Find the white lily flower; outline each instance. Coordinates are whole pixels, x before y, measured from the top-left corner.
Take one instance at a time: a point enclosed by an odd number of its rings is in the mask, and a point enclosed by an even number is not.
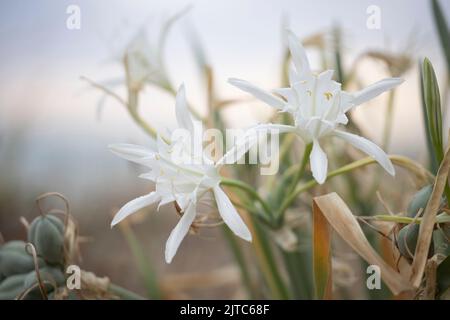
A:
[[[142,89],[148,82],[164,88],[169,88],[169,83],[160,51],[153,48],[149,41],[145,28],[141,28],[127,45],[121,58],[126,63],[128,84],[131,89],[138,91]]]
[[[177,225],[172,231],[166,243],[165,258],[167,263],[171,262],[177,250],[197,215],[197,205],[201,198],[208,193],[213,194],[221,218],[236,235],[248,241],[252,239],[251,234],[230,200],[220,186],[221,179],[219,171],[223,164],[230,163],[230,159],[237,161],[247,152],[250,146],[248,139],[242,139],[216,163],[205,155],[202,146],[196,148],[182,139],[177,141],[166,142],[159,135],[154,149],[147,149],[141,146],[125,144],[111,145],[110,149],[116,154],[128,160],[150,168],[150,172],[144,174],[139,177],[153,181],[156,186],[155,191],[135,199],[123,206],[115,216],[112,222],[112,227],[132,214],[145,207],[155,203],[162,205],[175,202],[183,214]],[[191,138],[200,136],[193,131],[198,130],[199,122],[193,121],[186,102],[184,86],[181,86],[176,97],[176,116],[179,127],[189,132]],[[174,152],[180,157],[174,160]]]
[[[339,130],[338,126],[347,124],[348,120],[346,113],[356,106],[368,101],[384,92],[392,89],[402,83],[403,79],[395,78],[390,78],[382,80],[354,93],[343,91],[340,84],[332,79],[334,70],[327,70],[319,74],[314,74],[311,70],[305,51],[299,40],[292,32],[288,31],[288,41],[294,67],[290,69],[289,76],[290,87],[273,90],[284,99],[257,87],[252,84],[240,79],[228,79],[231,84],[251,94],[258,99],[283,112],[290,112],[294,118],[295,126],[271,124],[260,125],[256,127],[267,129],[272,128],[277,129],[281,132],[293,132],[297,134],[307,143],[313,143],[310,159],[312,173],[317,182],[321,184],[326,181],[328,162],[327,157],[320,145],[320,140],[326,136],[333,136],[343,139],[372,157],[391,175],[395,175],[395,170],[390,160],[381,148],[372,142],[360,136]]]

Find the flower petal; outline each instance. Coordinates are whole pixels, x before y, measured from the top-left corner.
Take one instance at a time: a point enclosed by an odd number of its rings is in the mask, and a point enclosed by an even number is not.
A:
[[[182,241],[188,233],[189,229],[195,218],[196,214],[196,207],[195,202],[191,202],[183,214],[175,228],[172,230],[166,243],[165,254],[165,259],[167,263],[171,263],[171,262],[177,251]]]
[[[279,109],[283,109],[286,103],[281,99],[271,94],[244,80],[231,78],[227,81],[231,84],[244,91],[249,93],[258,99],[275,108]]]
[[[257,125],[253,127],[250,129],[248,130],[258,130],[256,131],[265,130],[265,131],[272,130],[277,132],[275,133],[282,133],[295,132],[297,127],[289,125],[278,124],[266,123],[268,124],[263,124]]]
[[[313,175],[315,179],[319,184],[323,184],[325,182],[327,175],[327,170],[328,162],[327,157],[325,153],[320,146],[319,142],[317,140],[313,140],[313,146],[312,151],[310,156],[311,168]]]
[[[386,91],[390,90],[401,84],[405,80],[398,78],[388,78],[377,82],[359,91],[352,94],[353,98],[352,103],[354,106],[359,105],[372,99]]]
[[[367,154],[376,160],[390,175],[395,176],[395,170],[393,165],[391,161],[384,151],[378,146],[374,143],[369,140],[357,135],[337,130],[333,131],[333,135],[341,138],[345,140],[354,146]]]
[[[236,210],[228,197],[218,185],[213,189],[218,209],[221,216],[224,221],[233,232],[238,236],[245,240],[250,241],[253,239],[249,230]]]
[[[257,134],[246,134],[245,136],[238,138],[234,146],[227,151],[224,156],[217,161],[216,166],[220,166],[226,164],[232,164],[237,162],[248,151],[255,145],[258,139]]]
[[[154,158],[155,152],[147,148],[138,145],[128,144],[110,144],[108,147],[113,153],[120,157],[133,162],[140,164],[144,164],[148,163],[148,160]]]
[[[186,100],[185,89],[184,84],[182,84],[179,89],[176,96],[176,107],[175,105],[176,113],[176,118],[179,126],[187,130],[193,135],[193,128],[194,128],[192,120],[191,115],[188,109]]]
[[[311,73],[309,63],[306,54],[306,52],[301,43],[297,37],[293,32],[288,30],[288,40],[289,48],[291,53],[293,64],[294,64],[299,77],[303,78]]]
[[[160,196],[155,192],[151,192],[150,194],[142,196],[130,201],[121,208],[114,217],[113,222],[112,220],[111,227],[112,227],[126,218],[130,215],[137,212],[141,209],[150,205],[160,200]]]

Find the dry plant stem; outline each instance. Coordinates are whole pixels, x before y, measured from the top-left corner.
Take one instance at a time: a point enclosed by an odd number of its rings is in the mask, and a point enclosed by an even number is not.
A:
[[[409,159],[405,157],[401,156],[391,155],[389,157],[393,163],[404,168],[409,170],[414,173],[418,176],[423,178],[430,179],[434,176],[420,165]],[[377,163],[372,157],[367,157],[360,160],[355,161],[351,163],[333,171],[329,172],[327,176],[327,180],[333,177],[341,175],[349,172],[353,170],[367,166],[372,164]],[[317,185],[317,182],[313,179],[296,188],[285,200],[282,204],[279,211],[279,216],[283,215],[286,209],[291,205],[298,195],[305,191],[306,191]]]
[[[419,231],[418,241],[412,265],[413,274],[411,280],[412,284],[416,287],[420,286],[425,269],[429,247],[432,240],[432,236],[436,219],[437,213],[439,209],[442,195],[447,185],[447,180],[450,167],[450,146],[448,146],[438,171],[431,196],[425,209]]]
[[[45,215],[45,209],[44,211],[41,205],[42,200],[51,196],[54,196],[59,198],[63,200],[65,207],[65,212],[68,214],[70,214],[70,208],[68,199],[63,195],[61,193],[55,192],[47,192],[49,193],[45,193],[39,196],[35,199],[36,203],[37,206],[41,215]]]
[[[38,263],[36,250],[33,244],[31,243],[27,243],[26,246],[26,250],[32,255],[35,269],[36,276],[41,294],[44,299],[44,300],[48,300],[48,297],[41,278],[39,269],[39,265]]]

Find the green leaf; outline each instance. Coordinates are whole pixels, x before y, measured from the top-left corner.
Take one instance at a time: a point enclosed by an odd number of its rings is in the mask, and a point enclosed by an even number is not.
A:
[[[450,288],[450,256],[447,256],[439,265],[437,269],[437,284],[440,291],[442,293],[449,288]]]
[[[448,72],[450,72],[450,34],[446,20],[444,14],[443,16],[443,11],[438,1],[434,0],[432,2],[432,6],[435,24],[438,32],[442,48],[444,52],[445,58],[446,56],[447,68]]]
[[[438,163],[442,162],[443,156],[443,148],[442,125],[442,116],[440,94],[437,79],[431,62],[426,57],[423,62],[421,70],[422,72],[421,77],[422,81],[423,99],[424,105],[429,138],[430,138],[434,154]]]

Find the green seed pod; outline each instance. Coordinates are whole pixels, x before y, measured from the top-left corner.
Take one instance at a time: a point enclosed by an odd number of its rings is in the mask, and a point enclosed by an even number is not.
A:
[[[423,215],[423,211],[425,208],[431,195],[433,189],[433,185],[427,185],[418,191],[413,197],[408,206],[407,211],[407,216],[410,217],[414,218],[416,216],[420,209],[422,209],[422,211],[421,215]]]
[[[24,280],[26,276],[25,274],[21,274],[19,275],[13,275],[7,278],[3,281],[0,284],[0,300],[11,300],[16,298],[23,290],[23,288]]]
[[[65,283],[65,278],[63,272],[59,268],[51,267],[42,267],[39,271],[40,273],[41,280],[45,289],[48,294],[53,291],[55,287],[59,287]],[[26,290],[30,288],[35,287],[26,295],[25,299],[30,300],[42,299],[42,295],[38,286],[35,285],[38,283],[36,272],[33,271],[27,274],[24,280],[23,285],[23,290]]]
[[[26,243],[22,241],[11,241],[0,247],[0,273],[4,278],[14,275],[19,274],[23,274],[29,272],[35,268],[33,258],[26,250]],[[38,261],[39,266],[43,266],[43,261],[39,258]]]
[[[28,240],[34,244],[38,255],[44,259],[48,264],[58,264],[62,265],[64,262],[64,225],[60,219],[52,215],[47,214],[47,215],[37,217],[30,226],[28,233]]]
[[[410,224],[403,227],[399,232],[397,238],[397,245],[400,252],[402,256],[411,261],[413,260],[413,256],[415,252],[419,233],[420,225],[418,224]],[[428,257],[431,257],[434,253],[434,245],[432,240],[430,247]]]

